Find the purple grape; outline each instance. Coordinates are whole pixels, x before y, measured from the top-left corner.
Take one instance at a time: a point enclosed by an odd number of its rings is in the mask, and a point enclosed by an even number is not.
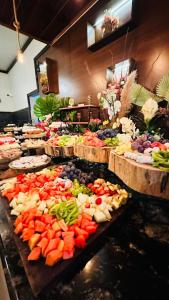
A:
[[[133,142],[131,146],[132,150],[138,150],[139,145],[137,141],[136,141],[134,142]]]
[[[138,148],[138,152],[143,153],[144,151],[144,147],[143,146],[139,146]]]
[[[145,141],[143,144],[144,149],[145,148],[149,148],[151,146],[151,142],[149,141]]]

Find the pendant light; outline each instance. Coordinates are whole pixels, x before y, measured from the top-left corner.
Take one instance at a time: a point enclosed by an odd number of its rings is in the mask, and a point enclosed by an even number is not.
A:
[[[20,35],[19,29],[20,31],[20,24],[17,18],[16,5],[15,0],[13,0],[13,6],[14,16],[14,20],[13,24],[16,30],[17,36],[18,49],[17,54],[17,60],[22,63],[23,61],[23,55],[20,42],[20,37],[19,33]]]

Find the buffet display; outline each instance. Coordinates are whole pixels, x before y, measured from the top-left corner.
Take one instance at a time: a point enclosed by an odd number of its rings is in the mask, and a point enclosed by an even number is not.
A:
[[[127,76],[122,76],[107,85],[106,90],[99,92],[97,96],[101,111],[106,111],[108,119],[94,118],[88,110],[89,122],[67,122],[65,114],[65,122],[59,120],[59,116],[69,111],[69,117],[74,118],[76,105],[68,108],[70,97],[61,98],[54,94],[49,94],[45,98],[41,97],[36,102],[34,112],[41,121],[34,125],[25,124],[22,128],[12,124],[4,128],[4,132],[13,131],[13,133],[3,133],[0,137],[0,167],[8,166],[20,174],[5,183],[1,183],[1,193],[8,201],[7,209],[10,220],[14,228],[15,238],[30,283],[35,294],[55,277],[65,271],[69,265],[65,261],[69,261],[71,265],[79,255],[83,255],[84,248],[89,247],[94,240],[98,239],[117,218],[122,208],[126,204],[129,197],[128,191],[115,183],[96,176],[95,165],[87,173],[75,165],[79,158],[94,163],[107,164],[109,170],[118,176],[129,188],[140,193],[158,197],[169,200],[169,132],[168,128],[169,114],[168,105],[169,75],[164,76],[157,85],[156,94],[149,91],[136,82],[137,71],[133,71]],[[43,147],[46,154],[40,155],[28,156],[28,149],[39,149]],[[56,156],[61,163],[66,158],[67,164],[54,165]],[[48,278],[46,282],[42,284],[39,278],[43,275]],[[93,105],[86,105],[89,109]]]
[[[126,203],[128,198],[128,194],[126,190],[122,189],[116,184],[111,183],[99,178],[86,185],[84,182],[85,177],[89,183],[92,176],[82,173],[80,174],[80,170],[76,168],[74,164],[70,162],[65,166],[58,166],[51,169],[45,169],[39,173],[21,174],[8,183],[6,183],[1,187],[2,195],[8,199],[11,209],[11,214],[17,216],[14,223],[15,229],[15,234],[19,235],[24,242],[27,241],[31,252],[28,257],[28,260],[38,260],[41,256],[46,258],[45,264],[52,266],[61,259],[68,259],[74,256],[75,248],[84,248],[87,240],[90,235],[95,233],[99,223],[111,220],[111,214],[122,205]],[[77,179],[73,179],[71,172],[78,173],[82,183]],[[70,169],[70,174],[64,171]]]
[[[1,185],[1,190],[2,196],[8,199],[9,206],[11,210],[8,209],[10,221],[14,227],[15,239],[32,288],[36,295],[39,291],[57,275],[59,275],[67,269],[68,265],[76,262],[77,257],[83,254],[83,249],[90,246],[111,225],[121,213],[120,207],[125,205],[129,196],[126,190],[117,185],[103,179],[97,178],[91,173],[86,173],[77,168],[71,161],[65,165],[55,166],[48,168],[36,173],[23,173]],[[48,278],[44,283],[38,278],[41,278],[41,273]],[[50,276],[49,267],[54,268]],[[33,263],[33,262],[37,264],[37,268]],[[42,271],[38,272],[38,267]],[[34,274],[33,278],[30,274]]]

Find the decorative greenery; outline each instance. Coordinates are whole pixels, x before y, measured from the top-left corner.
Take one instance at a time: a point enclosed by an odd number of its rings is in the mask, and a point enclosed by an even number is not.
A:
[[[161,99],[160,98],[145,88],[141,85],[136,83],[133,83],[130,93],[131,101],[134,104],[142,107],[147,100],[147,99],[151,98],[157,101],[158,103]]]
[[[72,111],[68,113],[68,118],[70,121],[71,122],[75,122],[76,121],[76,117],[77,111],[75,110]]]
[[[159,97],[164,98],[168,103],[169,101],[169,73],[165,75],[164,75],[158,84],[156,90],[156,92]]]
[[[57,95],[53,93],[51,93],[46,96],[47,97],[40,97],[36,100],[36,104],[34,106],[34,112],[35,114],[40,120],[44,120],[46,116],[50,114],[52,115],[52,119],[55,120],[59,118],[60,116],[59,108],[66,107],[68,106],[70,97],[64,97],[62,98]]]

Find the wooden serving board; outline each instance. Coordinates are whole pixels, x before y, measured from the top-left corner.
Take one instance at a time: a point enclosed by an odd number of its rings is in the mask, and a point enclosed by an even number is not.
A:
[[[54,147],[48,144],[46,144],[45,147],[45,152],[46,154],[51,156],[54,157],[61,156],[70,157],[74,156],[74,147],[72,146],[59,147],[59,146]]]
[[[112,151],[110,154],[109,165],[109,170],[116,174],[125,184],[134,190],[141,193],[153,196],[164,198],[169,200],[169,173],[162,171],[159,169],[147,164],[140,164],[134,161],[135,160],[128,159],[123,156],[118,155]]]
[[[77,144],[79,145],[75,145],[74,150],[75,157],[76,156],[86,160],[93,162],[102,163],[108,163],[109,159],[109,155],[112,148],[110,147],[98,147],[88,146],[81,144]]]
[[[84,249],[80,249],[80,250],[76,248],[74,258],[67,260],[62,260],[52,267],[45,266],[45,261],[42,257],[39,261],[33,262],[28,262],[27,258],[30,251],[27,245],[27,243],[23,243],[21,239],[15,234],[13,229],[13,225],[15,218],[10,215],[10,210],[9,205],[6,199],[2,197],[3,205],[4,205],[9,224],[11,226],[11,230],[13,234],[15,242],[23,264],[27,277],[33,292],[36,297],[48,284],[55,280],[61,280],[68,270],[73,270],[77,265],[79,261],[85,254],[87,250],[92,250],[94,245],[95,245],[96,241],[105,235],[107,231],[110,227],[122,214],[127,209],[127,205],[124,206],[113,212],[111,221],[103,223],[98,228],[97,232],[90,237],[87,242],[87,247]]]

